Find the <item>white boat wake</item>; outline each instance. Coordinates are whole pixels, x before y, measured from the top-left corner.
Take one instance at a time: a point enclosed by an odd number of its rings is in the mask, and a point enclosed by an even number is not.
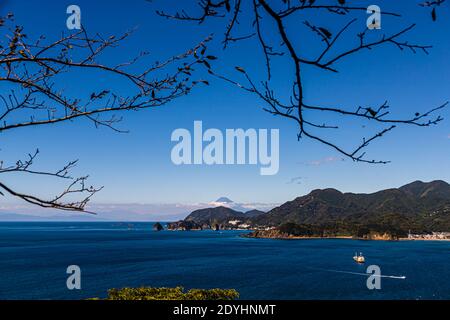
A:
[[[337,270],[329,269],[311,268],[312,269],[329,272],[341,273],[358,275],[365,276],[370,276],[384,278],[398,279],[402,279],[402,280],[406,279],[406,276],[402,276],[386,275],[377,275],[370,273],[363,273],[347,271]]]

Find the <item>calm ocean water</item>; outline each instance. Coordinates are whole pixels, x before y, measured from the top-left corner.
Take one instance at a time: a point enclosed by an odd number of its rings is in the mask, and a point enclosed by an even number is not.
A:
[[[0,222],[0,299],[76,299],[92,297],[105,297],[108,288],[131,286],[183,286],[187,288],[236,288],[240,293],[242,299],[450,299],[450,242],[421,242],[405,241],[399,242],[340,240],[300,240],[294,241],[241,238],[242,231],[153,232],[151,223],[112,223]],[[382,290],[368,290],[366,286],[367,276],[357,273],[365,273],[365,268],[372,264],[379,265],[383,275],[406,276],[406,279],[382,278]],[[82,272],[82,290],[69,291],[66,287],[66,267],[73,264],[80,265]],[[365,266],[355,264],[352,258],[355,251],[363,251],[367,261]]]

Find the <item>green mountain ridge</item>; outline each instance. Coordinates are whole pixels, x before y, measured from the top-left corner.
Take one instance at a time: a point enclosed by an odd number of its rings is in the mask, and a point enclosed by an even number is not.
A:
[[[399,188],[388,189],[369,194],[342,193],[334,189],[315,190],[305,196],[299,197],[280,206],[253,220],[256,225],[278,226],[284,223],[290,223],[314,225],[328,225],[341,223],[347,225],[379,225],[390,226],[404,230],[412,229],[417,232],[444,231],[450,231],[450,185],[443,181],[433,181],[428,183],[416,181]]]
[[[450,232],[450,185],[442,180],[428,182],[416,181],[398,188],[392,188],[368,194],[360,193],[344,193],[332,188],[312,190],[309,194],[298,197],[275,208],[266,213],[259,211],[244,213],[225,207],[219,207],[196,210],[186,217],[184,221],[202,225],[229,225],[229,220],[238,220],[249,225],[253,228],[279,227],[288,223],[308,229],[321,230],[326,233],[337,234],[349,234],[354,235],[358,233],[375,231],[396,233],[403,235],[410,231],[414,233],[445,232]]]
[[[244,213],[244,212],[237,211],[227,207],[221,206],[209,208],[195,210],[184,219],[184,221],[189,221],[194,222],[200,224],[211,224],[218,223],[220,224],[228,222],[230,220],[241,220],[246,221],[252,218],[255,218],[261,215],[265,214],[265,212],[257,210],[251,210]]]

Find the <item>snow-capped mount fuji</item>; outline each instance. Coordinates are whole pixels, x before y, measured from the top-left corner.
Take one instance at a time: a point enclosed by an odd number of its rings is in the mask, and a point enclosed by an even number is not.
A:
[[[215,202],[217,203],[230,204],[235,202],[233,201],[227,197],[222,197],[218,198]]]
[[[208,203],[213,207],[224,207],[232,209],[236,211],[243,212],[253,209],[254,208],[247,208],[244,204],[235,202],[229,198],[224,196],[220,197],[215,201]]]

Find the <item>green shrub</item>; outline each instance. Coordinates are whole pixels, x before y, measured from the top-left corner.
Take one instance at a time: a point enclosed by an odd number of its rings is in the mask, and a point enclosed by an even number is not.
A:
[[[239,298],[239,293],[233,289],[192,289],[186,292],[185,292],[183,287],[167,288],[141,287],[139,288],[133,288],[111,289],[108,292],[108,296],[105,300],[233,300]]]

